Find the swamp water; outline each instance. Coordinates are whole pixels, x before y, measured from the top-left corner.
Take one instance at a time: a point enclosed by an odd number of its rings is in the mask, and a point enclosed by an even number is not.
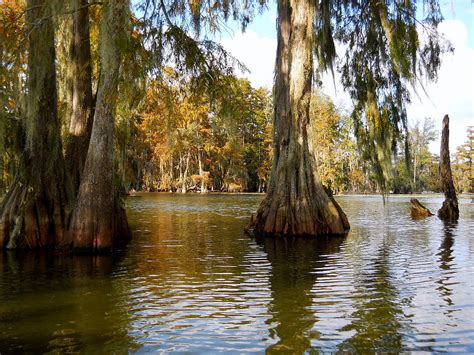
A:
[[[352,229],[347,237],[316,241],[308,240],[256,240],[248,237],[241,231],[261,201],[262,195],[212,195],[138,194],[127,198],[126,207],[135,238],[123,251],[113,256],[95,257],[0,253],[0,353],[22,350],[33,352],[64,351],[125,353],[130,352],[284,352],[288,353],[350,351],[423,351],[474,352],[474,203],[469,199],[460,199],[461,218],[457,224],[444,224],[436,216],[415,222],[410,217],[409,196],[391,196],[388,205],[384,208],[381,196],[345,196],[337,198],[350,220]],[[420,201],[434,212],[442,205],[441,196],[419,196]]]

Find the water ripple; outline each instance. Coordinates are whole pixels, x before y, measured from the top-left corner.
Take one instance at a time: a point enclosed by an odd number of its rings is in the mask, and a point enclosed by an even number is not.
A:
[[[0,351],[59,352],[120,352],[127,348],[130,352],[224,352],[228,353],[273,352],[404,352],[417,351],[440,352],[474,352],[474,240],[471,235],[474,225],[474,205],[461,199],[461,220],[456,224],[445,224],[435,217],[415,222],[409,218],[409,197],[392,197],[385,207],[379,197],[350,196],[338,198],[349,217],[352,228],[348,237],[316,240],[253,240],[243,234],[242,229],[262,197],[242,195],[183,196],[174,194],[144,194],[127,199],[127,209],[135,238],[124,252],[114,257],[85,258],[53,258],[38,254],[20,257],[10,254],[0,255]],[[438,197],[421,197],[422,202],[434,211],[442,200]]]

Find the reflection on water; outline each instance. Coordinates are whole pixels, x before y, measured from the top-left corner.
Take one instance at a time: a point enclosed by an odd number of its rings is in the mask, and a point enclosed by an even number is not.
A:
[[[114,352],[121,350],[144,352],[166,351],[187,352],[254,352],[285,353],[352,351],[454,351],[474,352],[474,236],[474,205],[467,200],[460,200],[461,218],[457,224],[445,224],[435,217],[414,222],[410,217],[409,197],[393,197],[385,208],[380,197],[342,196],[339,201],[351,220],[352,229],[347,238],[323,238],[319,240],[284,239],[250,239],[241,230],[262,197],[257,195],[200,195],[144,194],[127,199],[128,214],[135,238],[124,251],[113,257],[74,257],[33,253],[26,254],[0,253],[0,352],[24,350],[35,352],[55,351]],[[442,198],[424,197],[422,203],[434,210],[441,205]]]
[[[372,267],[361,275],[363,279],[356,280],[355,289],[359,297],[353,301],[354,312],[350,314],[351,322],[342,329],[353,335],[338,345],[339,350],[352,351],[359,349],[374,349],[385,352],[395,352],[402,347],[402,334],[408,331],[408,326],[400,304],[400,295],[391,278],[390,265],[390,250],[387,244],[383,243],[373,255]],[[366,299],[364,295],[371,295]]]
[[[69,257],[47,254],[30,253],[19,255],[9,253],[3,255],[0,265],[1,284],[0,293],[0,350],[46,351],[55,350],[67,352],[82,350],[92,350],[99,346],[106,351],[108,344],[114,343],[113,348],[123,347],[132,349],[136,348],[124,325],[128,322],[125,310],[119,309],[109,301],[121,293],[110,280],[116,260],[110,257]]]
[[[272,239],[266,238],[256,241],[263,246],[272,267],[270,278],[270,286],[272,298],[269,309],[270,316],[267,322],[269,328],[270,336],[277,341],[268,348],[269,353],[285,351],[293,353],[300,353],[311,348],[311,340],[315,335],[311,330],[317,320],[317,314],[311,310],[312,303],[312,288],[318,276],[313,270],[324,266],[329,254],[338,252],[343,240],[342,236],[329,239],[324,237],[319,240],[295,239]]]

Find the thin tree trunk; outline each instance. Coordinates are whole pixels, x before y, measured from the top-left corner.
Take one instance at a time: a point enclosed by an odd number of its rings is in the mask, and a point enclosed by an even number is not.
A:
[[[438,211],[438,215],[441,219],[448,220],[458,220],[459,216],[458,202],[454,186],[452,175],[450,162],[449,141],[449,116],[445,114],[443,121],[443,125],[441,141],[440,158],[440,176],[442,188],[445,196],[445,200],[442,206]]]
[[[162,156],[160,156],[159,159],[159,176],[162,181],[164,174],[164,164],[165,164],[164,160]]]
[[[187,192],[186,183],[189,168],[190,156],[190,152],[188,152],[186,156],[185,171],[184,169],[183,177],[183,181],[181,193],[186,193]]]
[[[27,138],[25,150],[20,162],[20,170],[0,208],[0,247],[13,249],[20,248],[35,248],[56,245],[65,231],[67,215],[66,209],[69,199],[65,166],[60,135],[60,124],[57,113],[56,71],[55,62],[54,29],[50,4],[45,0],[27,0],[27,20],[29,37],[27,113]]]
[[[183,157],[181,151],[179,154],[179,178],[181,182],[182,184],[183,182]],[[182,190],[182,187],[181,188]]]
[[[66,159],[75,190],[79,188],[80,181],[86,159],[89,142],[92,129],[93,111],[92,78],[88,6],[87,8],[88,0],[71,0],[71,7],[73,11],[72,40],[71,46],[72,86],[72,111],[69,130],[70,135],[68,143],[66,147]]]
[[[173,170],[174,166],[173,159],[173,155],[172,153],[170,154],[169,165],[170,183],[170,192],[173,192],[174,178],[174,174]]]
[[[325,234],[344,234],[349,230],[349,224],[346,216],[333,198],[329,196],[323,187],[316,171],[315,154],[313,150],[309,116],[313,69],[313,25],[314,3],[310,1],[290,0],[280,0],[278,4],[278,40],[274,94],[274,157],[268,191],[257,212],[255,219],[249,229],[256,235],[286,236],[317,236]]]
[[[136,189],[137,191],[141,190],[143,185],[142,182],[142,176],[143,174],[141,165],[143,164],[139,163],[137,169]]]
[[[202,193],[206,193],[208,192],[207,183],[205,180],[203,167],[202,160],[202,153],[200,152],[198,152],[198,158],[199,170],[199,174],[201,178],[201,187],[200,192]]]
[[[413,179],[413,186],[415,192],[416,190],[416,181],[417,165],[417,160],[416,158],[417,156],[415,151],[414,158],[414,164],[413,168],[414,166]]]
[[[70,231],[70,241],[76,249],[96,252],[110,250],[118,237],[129,237],[130,233],[124,209],[121,205],[119,196],[114,187],[114,176],[113,135],[119,72],[121,57],[120,41],[124,31],[128,9],[128,0],[110,0],[103,3],[103,9],[100,32],[100,45],[101,75],[91,137],[83,174],[80,185],[76,206],[72,217]]]

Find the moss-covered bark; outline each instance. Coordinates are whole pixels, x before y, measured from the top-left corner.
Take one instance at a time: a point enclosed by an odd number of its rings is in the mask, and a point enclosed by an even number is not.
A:
[[[75,190],[79,188],[80,180],[84,167],[92,128],[93,112],[92,79],[89,23],[89,18],[87,0],[71,0],[71,7],[73,11],[72,32],[72,38],[70,47],[71,55],[72,104],[72,108],[68,141],[66,147],[66,159],[67,165]]]
[[[121,53],[123,44],[122,40],[124,32],[128,8],[128,0],[112,0],[104,2],[100,34],[100,46],[101,74],[95,111],[91,138],[76,204],[72,217],[69,232],[69,238],[75,249],[94,252],[110,250],[113,246],[117,236],[130,236],[124,209],[120,206],[114,184],[114,170],[113,137],[115,113],[118,88],[119,71],[122,57]]]
[[[323,187],[318,177],[312,143],[309,112],[313,72],[313,25],[314,3],[307,1],[283,0],[278,2],[278,40],[274,94],[274,156],[268,192],[248,230],[257,235],[273,235],[316,236],[326,234],[345,234],[349,228],[347,217],[337,203]]]
[[[55,60],[54,31],[49,0],[28,0],[27,4],[28,42],[28,86],[26,127],[27,139],[18,174],[0,208],[0,247],[14,249],[53,246],[62,241],[67,223],[68,185],[60,135],[60,126],[57,111],[57,102]]]

